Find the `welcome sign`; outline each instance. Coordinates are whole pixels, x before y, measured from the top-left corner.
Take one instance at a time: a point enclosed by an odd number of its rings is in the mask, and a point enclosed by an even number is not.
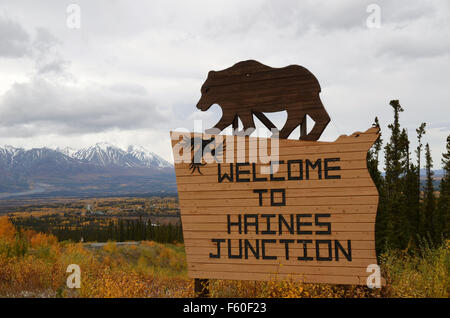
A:
[[[171,132],[181,215],[188,267],[188,273],[191,278],[251,280],[276,280],[289,279],[306,282],[342,284],[365,284],[368,276],[367,267],[372,264],[377,264],[375,249],[375,223],[378,201],[378,192],[368,172],[366,161],[367,152],[379,136],[379,128],[375,127],[349,136],[341,136],[334,142],[326,142]]]

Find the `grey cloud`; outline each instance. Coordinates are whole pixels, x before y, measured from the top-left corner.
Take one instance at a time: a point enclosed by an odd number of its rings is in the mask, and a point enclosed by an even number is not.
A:
[[[362,29],[367,29],[366,20],[370,13],[366,11],[369,4],[373,4],[373,0],[344,0],[336,1],[314,0],[308,0],[300,2],[296,0],[290,0],[278,1],[266,0],[258,6],[252,6],[250,10],[236,10],[235,15],[221,16],[215,16],[208,21],[204,32],[210,37],[220,37],[223,35],[229,36],[231,34],[245,34],[255,31],[263,32],[265,30],[279,29],[280,33],[286,34],[286,29],[299,36],[311,31],[324,32],[338,32],[343,30]],[[427,14],[429,10],[419,11],[425,6],[409,5],[414,8],[399,12],[397,7],[393,6],[388,2],[378,1],[383,14],[386,8],[386,17],[397,22],[411,18],[407,13],[412,12],[416,15]]]
[[[8,128],[10,138],[14,135],[20,136],[24,134],[30,136],[48,133],[76,134],[105,131],[114,129],[129,130],[147,127],[157,127],[164,124],[167,119],[166,113],[158,109],[152,99],[137,88],[134,92],[129,89],[123,90],[102,86],[76,87],[66,84],[55,83],[44,79],[36,78],[27,83],[16,84],[6,93],[0,101],[0,126]]]
[[[419,58],[436,57],[449,54],[450,50],[450,43],[444,39],[432,39],[428,38],[412,37],[408,34],[403,36],[397,36],[387,39],[381,44],[377,50],[376,55],[381,56],[385,55],[390,57],[413,58]]]
[[[27,57],[33,60],[35,64],[35,69],[38,74],[53,73],[62,74],[68,63],[53,49],[62,42],[54,36],[46,29],[41,27],[36,28],[34,38],[17,22],[6,18],[0,14],[0,57],[14,58]]]
[[[29,45],[30,37],[26,30],[18,23],[0,15],[0,57],[4,57],[13,58],[22,57],[31,53]]]
[[[11,61],[11,70],[0,83],[2,92],[15,82],[30,78],[28,82],[12,86],[0,100],[0,136],[5,140],[7,135],[22,136],[30,144],[40,141],[46,134],[57,133],[60,140],[75,140],[90,135],[135,138],[132,128],[167,136],[168,130],[178,127],[192,127],[194,118],[202,118],[208,128],[220,118],[220,107],[213,108],[207,113],[193,113],[200,94],[199,90],[209,70],[220,70],[244,59],[256,59],[275,68],[295,63],[305,66],[317,76],[322,85],[322,97],[332,120],[325,133],[333,141],[337,135],[364,129],[378,116],[383,125],[391,121],[392,115],[387,101],[398,98],[407,110],[401,115],[411,132],[424,120],[430,125],[441,121],[442,126],[431,131],[438,136],[430,140],[437,154],[444,149],[444,133],[438,134],[439,129],[448,131],[448,123],[441,120],[448,117],[448,81],[450,72],[448,58],[449,18],[448,1],[360,0],[325,1],[321,0],[188,1],[102,1],[78,0],[82,10],[82,29],[70,31],[65,24],[65,7],[58,1],[35,2],[23,0],[3,0],[0,7],[8,9],[11,16],[20,16],[30,35],[20,43],[28,43],[25,55],[35,63],[32,69],[27,62],[21,67]],[[366,28],[367,4],[376,3],[381,7],[381,29]],[[170,151],[170,143],[161,143],[160,151]],[[166,110],[160,110],[156,105],[170,105]],[[101,84],[87,85],[88,81]]]
[[[396,1],[386,3],[382,8],[382,28],[381,32],[384,36],[375,43],[375,55],[380,56],[395,57],[404,59],[430,58],[448,55],[450,48],[450,43],[448,39],[450,36],[450,26],[448,22],[448,5],[444,2],[435,2],[431,5],[423,2],[408,2],[408,5],[400,5]]]
[[[406,3],[402,0],[385,0],[379,2],[381,9],[381,13],[382,23],[396,24],[400,26],[423,18],[433,18],[437,13],[437,11],[443,10],[447,6],[444,1],[432,3],[423,1],[409,1]]]
[[[61,44],[61,41],[58,39],[45,28],[40,27],[36,29],[36,34],[35,38],[31,44],[33,52],[33,57],[37,74],[49,74],[49,73],[62,75],[65,71],[69,61],[64,60],[60,55],[56,49],[57,46]]]
[[[36,29],[36,34],[35,38],[33,42],[33,47],[38,50],[38,51],[43,53],[48,52],[56,45],[61,44],[61,41],[58,39],[46,29],[41,27],[40,27]]]

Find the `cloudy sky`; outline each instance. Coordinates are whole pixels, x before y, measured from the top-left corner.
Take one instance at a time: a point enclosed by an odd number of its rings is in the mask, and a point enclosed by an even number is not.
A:
[[[401,117],[401,124],[408,129],[411,139],[415,139],[415,129],[422,122],[428,123],[425,141],[430,143],[435,164],[439,168],[446,137],[450,132],[450,4],[447,0],[437,1],[349,1],[272,1],[170,1],[111,1],[76,1],[80,12],[80,28],[75,27],[73,1],[53,0],[0,0],[0,143],[26,147],[63,146],[81,147],[105,141],[124,147],[130,144],[141,144],[171,161],[169,131],[179,128],[193,129],[195,119],[203,120],[204,128],[209,128],[222,116],[218,105],[203,113],[194,108],[200,96],[200,88],[209,70],[221,70],[243,60],[254,59],[273,67],[297,64],[304,66],[316,75],[322,87],[321,98],[332,120],[321,139],[332,141],[340,135],[366,130],[378,115],[387,140],[387,125],[392,119],[392,112],[388,104],[391,99],[399,99],[405,110]],[[283,125],[283,114],[272,117],[279,125]],[[376,8],[380,9],[380,26],[376,24]]]

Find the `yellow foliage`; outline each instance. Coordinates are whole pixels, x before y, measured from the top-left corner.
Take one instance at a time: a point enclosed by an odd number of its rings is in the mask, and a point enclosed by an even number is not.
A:
[[[113,254],[117,252],[117,246],[115,242],[112,242],[110,241],[106,243],[103,247],[103,249],[107,252],[111,254]]]
[[[48,247],[56,244],[58,239],[54,236],[49,234],[40,233],[36,234],[30,238],[30,243],[32,248]]]
[[[9,242],[15,239],[16,231],[14,226],[8,218],[9,217],[4,216],[0,218],[0,239]]]
[[[186,276],[186,263],[184,251],[181,244],[172,245],[153,242],[143,242],[135,246],[118,246],[113,242],[109,242],[101,249],[88,249],[80,243],[57,243],[55,236],[29,231],[22,231],[22,235],[16,235],[16,230],[7,218],[0,218],[1,247],[6,251],[13,250],[18,247],[31,245],[32,249],[24,249],[23,253],[0,253],[0,297],[194,297],[193,280]],[[423,251],[423,257],[413,256],[404,252],[392,253],[385,256],[382,265],[389,285],[382,290],[371,290],[363,286],[351,286],[303,283],[292,280],[276,281],[246,281],[210,280],[210,297],[236,297],[257,298],[261,297],[290,298],[383,297],[449,297],[449,281],[448,268],[450,253],[448,243],[442,247]],[[78,264],[81,269],[81,289],[68,289],[66,285],[68,275],[66,271],[68,264]]]

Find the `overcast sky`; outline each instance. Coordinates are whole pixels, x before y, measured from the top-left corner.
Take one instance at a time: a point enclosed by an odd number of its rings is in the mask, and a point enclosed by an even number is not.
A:
[[[320,140],[333,141],[340,135],[367,130],[378,115],[387,141],[387,124],[392,121],[392,111],[388,104],[391,99],[399,99],[405,110],[401,117],[401,124],[408,129],[411,139],[415,141],[415,129],[423,122],[427,123],[425,141],[430,143],[436,168],[440,167],[446,139],[450,132],[450,1],[348,1],[229,1],[124,1],[76,1],[81,11],[81,28],[69,28],[67,22],[74,22],[67,8],[74,1],[50,0],[31,1],[0,0],[0,143],[26,147],[63,146],[81,147],[105,141],[124,147],[130,144],[142,145],[171,161],[169,131],[182,127],[193,129],[194,119],[202,119],[209,129],[222,116],[219,107],[214,105],[208,112],[201,112],[194,107],[200,97],[200,88],[210,70],[221,70],[243,60],[254,59],[273,67],[281,67],[293,64],[302,65],[315,74],[322,86],[321,98],[332,120]],[[373,24],[374,11],[366,10],[371,3],[376,3],[381,10],[380,28],[368,27],[367,20]],[[283,114],[273,118],[282,126]]]

